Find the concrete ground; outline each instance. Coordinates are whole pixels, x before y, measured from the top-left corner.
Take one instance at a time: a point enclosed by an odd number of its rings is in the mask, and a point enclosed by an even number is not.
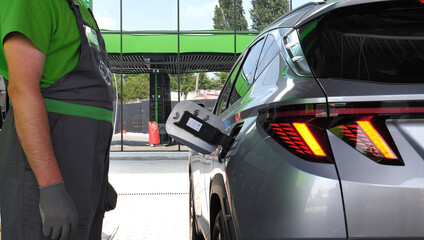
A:
[[[103,240],[109,239],[120,240],[136,240],[147,239],[156,240],[167,239],[185,240],[189,238],[189,201],[188,160],[188,152],[135,152],[131,153],[125,152],[111,152],[110,181],[118,193],[118,203],[116,209],[107,213],[104,220],[103,235]]]

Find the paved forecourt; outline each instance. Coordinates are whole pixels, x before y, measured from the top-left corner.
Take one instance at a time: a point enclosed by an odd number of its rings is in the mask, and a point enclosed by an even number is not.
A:
[[[118,193],[118,201],[117,208],[110,212],[106,213],[103,230],[103,240],[110,239],[118,239],[122,240],[129,239],[149,239],[156,240],[189,239],[189,209],[188,152],[134,152],[130,153],[126,152],[111,152],[111,164],[109,177],[110,181]]]

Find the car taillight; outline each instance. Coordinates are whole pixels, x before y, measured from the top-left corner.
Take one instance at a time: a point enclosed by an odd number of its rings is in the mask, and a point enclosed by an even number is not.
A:
[[[260,112],[259,119],[262,125],[269,135],[273,137],[278,143],[294,154],[303,159],[314,162],[331,163],[331,150],[328,143],[325,127],[325,123],[320,120],[324,119],[327,115],[324,105],[300,105],[296,106],[286,106],[268,110],[264,110]]]
[[[308,127],[305,123],[293,123],[293,125],[302,138],[302,139],[307,145],[313,153],[314,155],[319,156],[326,156],[325,152],[323,150],[320,145],[315,138],[311,132]]]
[[[372,122],[368,120],[359,120],[361,121],[350,122],[343,124],[330,128],[331,133],[332,132],[341,139],[361,153],[374,161],[378,163],[392,165],[403,165],[403,162],[399,159],[390,146],[383,137],[379,132],[384,131],[386,136],[389,133],[384,130],[376,130]]]
[[[405,165],[398,150],[386,125],[386,120],[390,118],[422,118],[424,111],[424,104],[419,101],[398,101],[396,102],[381,102],[359,103],[335,103],[329,105],[329,115],[332,122],[328,129],[341,139],[361,153],[377,163],[389,165]]]
[[[326,156],[325,152],[322,149],[320,145],[315,138],[305,123],[272,123],[271,127],[276,135],[289,147],[302,154],[306,154],[318,156]]]
[[[369,121],[357,121],[357,125],[358,124],[360,128],[357,129],[357,135],[359,135],[362,131],[368,137],[366,138],[362,138],[366,140],[364,141],[370,140],[368,144],[373,150],[378,150],[378,156],[381,156],[390,159],[394,159],[398,158],[396,156],[391,149]],[[361,147],[364,148],[366,149],[366,146]],[[372,151],[373,153],[377,151]]]
[[[277,107],[265,110],[261,110],[258,118],[265,131],[275,140],[281,145],[294,154],[305,160],[316,162],[329,163],[334,162],[333,156],[327,134],[327,129],[362,154],[372,160],[380,164],[393,165],[405,165],[386,125],[386,120],[390,118],[422,118],[424,113],[424,104],[421,102],[373,102],[371,103],[336,103],[328,105],[328,111],[326,105],[320,104],[313,104]]]

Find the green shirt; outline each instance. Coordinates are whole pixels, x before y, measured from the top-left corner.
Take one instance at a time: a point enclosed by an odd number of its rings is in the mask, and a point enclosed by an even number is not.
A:
[[[74,14],[66,0],[0,0],[0,34],[2,44],[7,34],[14,32],[18,32],[24,35],[46,56],[45,65],[42,76],[40,80],[40,90],[44,89],[52,84],[74,68],[79,60],[81,40],[79,31]],[[91,15],[81,0],[77,0],[84,20],[93,28],[99,29]],[[9,79],[7,65],[4,53],[3,44],[0,47],[0,74]]]

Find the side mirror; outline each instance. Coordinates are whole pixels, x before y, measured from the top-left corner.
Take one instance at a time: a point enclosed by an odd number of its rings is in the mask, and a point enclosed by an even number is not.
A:
[[[228,149],[231,144],[231,138],[223,133],[225,127],[223,121],[215,115],[192,101],[184,101],[179,103],[174,107],[167,120],[166,125],[167,133],[174,139],[198,152],[205,154],[213,153],[218,145],[221,145],[224,149]]]

